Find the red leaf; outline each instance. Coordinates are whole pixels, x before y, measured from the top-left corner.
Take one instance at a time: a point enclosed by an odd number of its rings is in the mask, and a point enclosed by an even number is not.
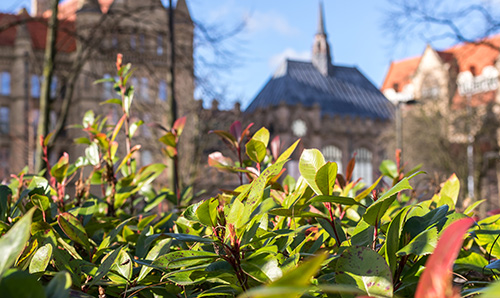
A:
[[[345,179],[347,183],[348,182],[351,181],[352,176],[355,165],[355,160],[357,153],[356,151],[353,155],[353,156],[348,163],[346,171]]]
[[[464,235],[474,222],[473,218],[465,218],[456,221],[446,228],[438,242],[436,249],[428,259],[423,273],[420,278],[416,291],[415,298],[429,298],[433,297],[440,298],[454,297],[452,285],[452,270],[453,264],[459,253],[462,246]]]
[[[179,136],[181,135],[183,130],[185,126],[186,120],[186,116],[184,116],[178,119],[174,122],[173,128],[176,132],[176,135]]]
[[[230,132],[237,141],[239,144],[239,142],[241,138],[242,128],[241,123],[240,121],[236,121],[232,123],[229,130]]]
[[[276,160],[277,160],[279,156],[279,153],[281,144],[279,136],[277,136],[273,138],[270,144],[272,155],[275,161]]]

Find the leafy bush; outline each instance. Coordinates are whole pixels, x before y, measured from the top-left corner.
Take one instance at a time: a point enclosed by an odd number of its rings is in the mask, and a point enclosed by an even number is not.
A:
[[[419,202],[409,196],[411,178],[421,174],[417,169],[404,173],[398,162],[384,161],[380,168],[383,175],[372,185],[364,186],[358,181],[351,181],[356,159],[351,160],[342,175],[335,163],[325,161],[321,152],[315,149],[303,150],[299,164],[301,176],[296,182],[291,176],[282,177],[286,163],[297,146],[298,141],[281,153],[278,137],[270,141],[270,133],[263,127],[252,135],[249,126],[244,129],[238,121],[227,131],[213,131],[235,152],[236,162],[218,152],[209,155],[209,165],[237,175],[241,185],[209,199],[193,202],[153,183],[166,167],[162,164],[154,164],[138,169],[133,156],[141,147],[132,145],[133,134],[143,122],[130,123],[130,111],[134,90],[127,84],[131,67],[119,65],[115,88],[121,98],[107,101],[121,106],[124,115],[115,126],[107,126],[107,120],[88,111],[81,127],[89,136],[76,141],[87,146],[84,155],[71,164],[67,153],[54,165],[48,165],[47,176],[29,174],[25,171],[13,176],[11,184],[0,186],[0,290],[2,297],[239,297],[352,297],[366,295],[374,297],[456,297],[473,295],[483,292],[482,297],[498,297],[499,283],[486,287],[496,279],[500,269],[499,214],[480,220],[473,216],[479,201],[461,212],[456,209],[459,183],[455,176],[450,177],[432,199]],[[165,155],[175,158],[185,119],[181,119],[159,140],[165,144]],[[121,132],[125,135],[125,149],[121,157],[117,138]],[[171,212],[154,209],[165,200],[174,207]],[[72,197],[65,191],[70,183],[76,189]],[[471,229],[472,218],[478,220]]]

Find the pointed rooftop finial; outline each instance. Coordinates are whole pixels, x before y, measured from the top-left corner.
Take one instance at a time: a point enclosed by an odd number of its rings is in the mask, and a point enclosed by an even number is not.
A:
[[[325,29],[324,18],[323,1],[320,0],[319,3],[319,12],[318,25],[318,29],[317,34],[321,34],[326,35]]]

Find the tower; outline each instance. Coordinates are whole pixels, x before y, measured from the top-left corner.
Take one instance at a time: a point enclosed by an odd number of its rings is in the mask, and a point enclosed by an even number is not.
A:
[[[327,76],[331,74],[332,69],[331,65],[332,61],[330,52],[330,48],[329,44],[327,40],[327,35],[325,29],[324,20],[323,3],[320,1],[319,8],[318,29],[315,35],[312,50],[312,63],[315,67],[322,75]]]

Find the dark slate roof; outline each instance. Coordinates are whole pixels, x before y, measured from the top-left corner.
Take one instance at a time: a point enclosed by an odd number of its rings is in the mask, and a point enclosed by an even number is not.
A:
[[[393,106],[385,97],[356,67],[332,66],[332,75],[325,77],[309,62],[286,60],[246,109],[246,112],[252,112],[258,108],[267,108],[276,106],[283,102],[288,105],[294,105],[301,104],[306,107],[310,107],[316,104],[320,106],[322,115],[360,116],[358,117],[387,120],[391,118],[393,113]]]

